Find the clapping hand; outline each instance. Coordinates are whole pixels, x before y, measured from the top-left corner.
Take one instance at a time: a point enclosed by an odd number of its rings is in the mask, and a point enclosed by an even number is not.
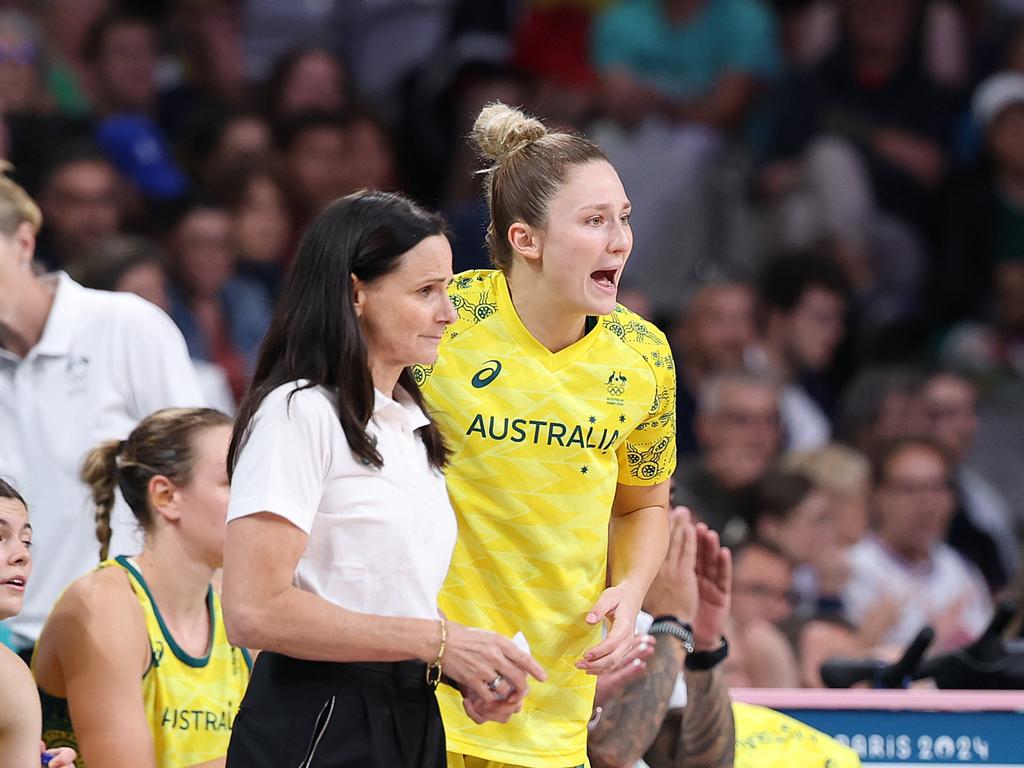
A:
[[[685,507],[674,507],[669,514],[670,528],[669,545],[666,557],[646,596],[645,605],[648,612],[655,616],[672,615],[683,621],[692,622],[697,609],[698,589],[695,568],[697,556],[697,532],[691,521],[691,512]]]
[[[695,528],[696,548],[696,577],[698,596],[698,605],[693,622],[695,646],[697,650],[713,650],[718,647],[724,634],[731,602],[732,562],[730,550],[721,546],[718,534],[703,523],[698,523]]]

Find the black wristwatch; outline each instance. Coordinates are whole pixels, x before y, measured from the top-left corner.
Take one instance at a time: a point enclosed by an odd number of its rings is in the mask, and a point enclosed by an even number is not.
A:
[[[707,671],[712,669],[727,657],[728,653],[728,644],[726,638],[722,635],[721,642],[718,648],[708,651],[693,651],[689,652],[685,660],[685,666],[688,670],[695,671]]]
[[[647,632],[652,635],[670,635],[680,640],[689,657],[694,651],[694,638],[692,626],[676,617],[671,615],[656,616]]]

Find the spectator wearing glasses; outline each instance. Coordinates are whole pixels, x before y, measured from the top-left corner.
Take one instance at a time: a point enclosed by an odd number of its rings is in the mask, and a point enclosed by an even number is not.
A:
[[[725,545],[732,545],[745,538],[748,528],[742,516],[748,507],[752,487],[767,469],[778,453],[780,440],[779,417],[779,392],[772,379],[762,373],[734,372],[713,376],[706,381],[700,390],[696,423],[697,436],[704,453],[701,461],[684,466],[677,476],[680,503],[697,511],[703,521],[720,534]]]
[[[727,633],[731,651],[726,667],[730,685],[758,687],[796,687],[799,683],[799,670],[794,654],[779,625],[791,617],[798,602],[798,596],[793,587],[793,567],[791,562],[777,546],[755,539],[735,549],[730,620]]]
[[[873,471],[873,503],[876,529],[851,549],[851,577],[842,598],[849,618],[858,627],[877,604],[886,600],[899,607],[881,638],[883,643],[901,645],[909,643],[923,626],[929,623],[936,631],[935,649],[942,650],[964,644],[982,631],[990,618],[991,603],[982,574],[944,541],[954,509],[951,462],[946,451],[937,443],[927,438],[906,438],[890,444],[879,455]]]
[[[781,548],[765,541],[754,539],[736,548],[734,558],[732,616],[737,625],[742,627],[757,621],[765,621],[776,625],[791,616],[799,597],[793,587],[793,564]]]

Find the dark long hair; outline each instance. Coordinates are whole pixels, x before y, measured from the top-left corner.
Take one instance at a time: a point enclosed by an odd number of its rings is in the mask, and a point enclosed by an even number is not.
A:
[[[27,509],[27,504],[21,494],[11,485],[0,477],[0,499],[9,499],[18,502]]]
[[[366,343],[355,309],[351,276],[368,283],[397,269],[403,255],[429,236],[447,234],[444,219],[395,193],[359,192],[335,201],[318,215],[304,236],[261,347],[252,383],[240,406],[228,454],[228,473],[232,474],[253,417],[266,396],[277,387],[303,378],[308,381],[300,389],[323,386],[336,392],[336,403],[341,425],[354,456],[379,468],[384,462],[366,428],[373,412],[375,397]],[[448,453],[438,428],[432,423],[420,430],[431,465],[439,469],[444,466]],[[423,399],[409,370],[404,368],[397,382],[423,409]]]

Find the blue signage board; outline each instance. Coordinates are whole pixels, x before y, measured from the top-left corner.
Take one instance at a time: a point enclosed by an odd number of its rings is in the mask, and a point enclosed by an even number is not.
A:
[[[855,751],[866,766],[910,766],[925,765],[933,767],[983,765],[993,768],[1024,768],[1024,713],[1000,711],[959,712],[853,710],[799,709],[779,709],[784,713],[835,738]]]

